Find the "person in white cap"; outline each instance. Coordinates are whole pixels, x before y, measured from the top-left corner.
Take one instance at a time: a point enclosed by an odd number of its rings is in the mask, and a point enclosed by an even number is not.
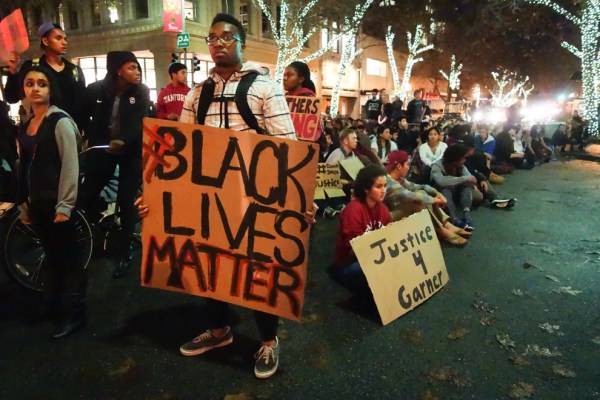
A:
[[[64,57],[67,50],[67,36],[60,25],[48,22],[41,25],[37,31],[40,38],[40,47],[43,53],[41,57],[24,61],[20,71],[25,71],[34,66],[41,66],[47,68],[56,78],[62,97],[61,104],[57,105],[74,119],[81,131],[82,125],[80,103],[77,99],[81,96],[86,86],[82,69],[68,60]],[[12,104],[19,102],[24,97],[20,84],[18,69],[20,58],[19,53],[13,52],[8,61],[9,72],[5,90],[5,96],[7,101]]]

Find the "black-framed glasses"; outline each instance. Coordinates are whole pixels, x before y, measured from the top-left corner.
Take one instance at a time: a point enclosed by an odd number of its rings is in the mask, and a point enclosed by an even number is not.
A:
[[[234,42],[235,41],[240,41],[241,43],[241,38],[231,33],[225,33],[220,37],[219,37],[215,35],[210,35],[205,38],[205,40],[208,46],[213,46],[219,41],[222,45],[227,46]]]

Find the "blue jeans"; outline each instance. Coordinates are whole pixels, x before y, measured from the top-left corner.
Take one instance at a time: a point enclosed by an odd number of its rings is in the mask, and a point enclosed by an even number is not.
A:
[[[332,268],[330,272],[334,280],[335,280],[351,292],[355,294],[371,294],[371,292],[366,278],[358,261],[355,261],[344,267]]]

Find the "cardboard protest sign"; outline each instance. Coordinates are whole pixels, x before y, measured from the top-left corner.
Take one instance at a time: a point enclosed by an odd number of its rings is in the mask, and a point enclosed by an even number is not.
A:
[[[408,312],[428,299],[443,287],[449,281],[440,245],[427,210],[423,210],[419,213],[375,231],[370,232],[351,241],[352,246],[371,289],[383,324],[385,325]]]
[[[319,163],[317,169],[317,179],[314,199],[325,199],[327,194],[328,198],[341,197],[345,196],[340,179],[340,172],[338,164]]]
[[[315,144],[231,130],[146,118],[144,122],[144,201],[149,205],[150,213],[144,221],[142,230],[143,252],[141,278],[144,286],[208,297],[296,320],[300,317],[303,304],[308,250],[309,227],[303,214],[312,204],[319,150]]]
[[[322,99],[314,97],[292,96],[286,96],[286,98],[296,133],[298,139],[315,142],[319,139],[322,133],[322,123],[320,107]]]
[[[350,157],[339,161],[340,166],[348,173],[353,180],[355,180],[358,173],[364,166],[358,157]]]
[[[20,9],[16,9],[16,10],[0,21],[0,62],[4,62],[8,60],[10,53],[14,51],[21,53],[25,52],[29,47],[29,40],[25,24],[22,13]]]

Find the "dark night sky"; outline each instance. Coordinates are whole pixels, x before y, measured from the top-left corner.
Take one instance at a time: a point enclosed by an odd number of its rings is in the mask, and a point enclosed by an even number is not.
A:
[[[564,91],[571,92],[578,85],[569,79],[574,72],[579,69],[579,60],[559,44],[565,39],[578,46],[579,30],[564,18],[541,6],[523,6],[517,11],[492,7],[492,1],[476,0],[445,1],[433,0],[436,8],[436,20],[445,22],[445,30],[433,40],[438,50],[423,54],[425,61],[416,65],[413,74],[441,77],[438,70],[448,70],[452,53],[464,65],[461,77],[461,88],[470,89],[474,83],[493,86],[494,82],[489,73],[500,66],[529,76],[539,95],[554,95]],[[389,22],[397,33],[395,43],[399,51],[406,51],[406,29],[413,31],[417,21],[427,21],[427,17],[414,4],[407,7],[405,1],[399,0],[394,7],[373,7],[363,26],[366,32],[382,37]],[[570,2],[565,0],[565,7]]]

